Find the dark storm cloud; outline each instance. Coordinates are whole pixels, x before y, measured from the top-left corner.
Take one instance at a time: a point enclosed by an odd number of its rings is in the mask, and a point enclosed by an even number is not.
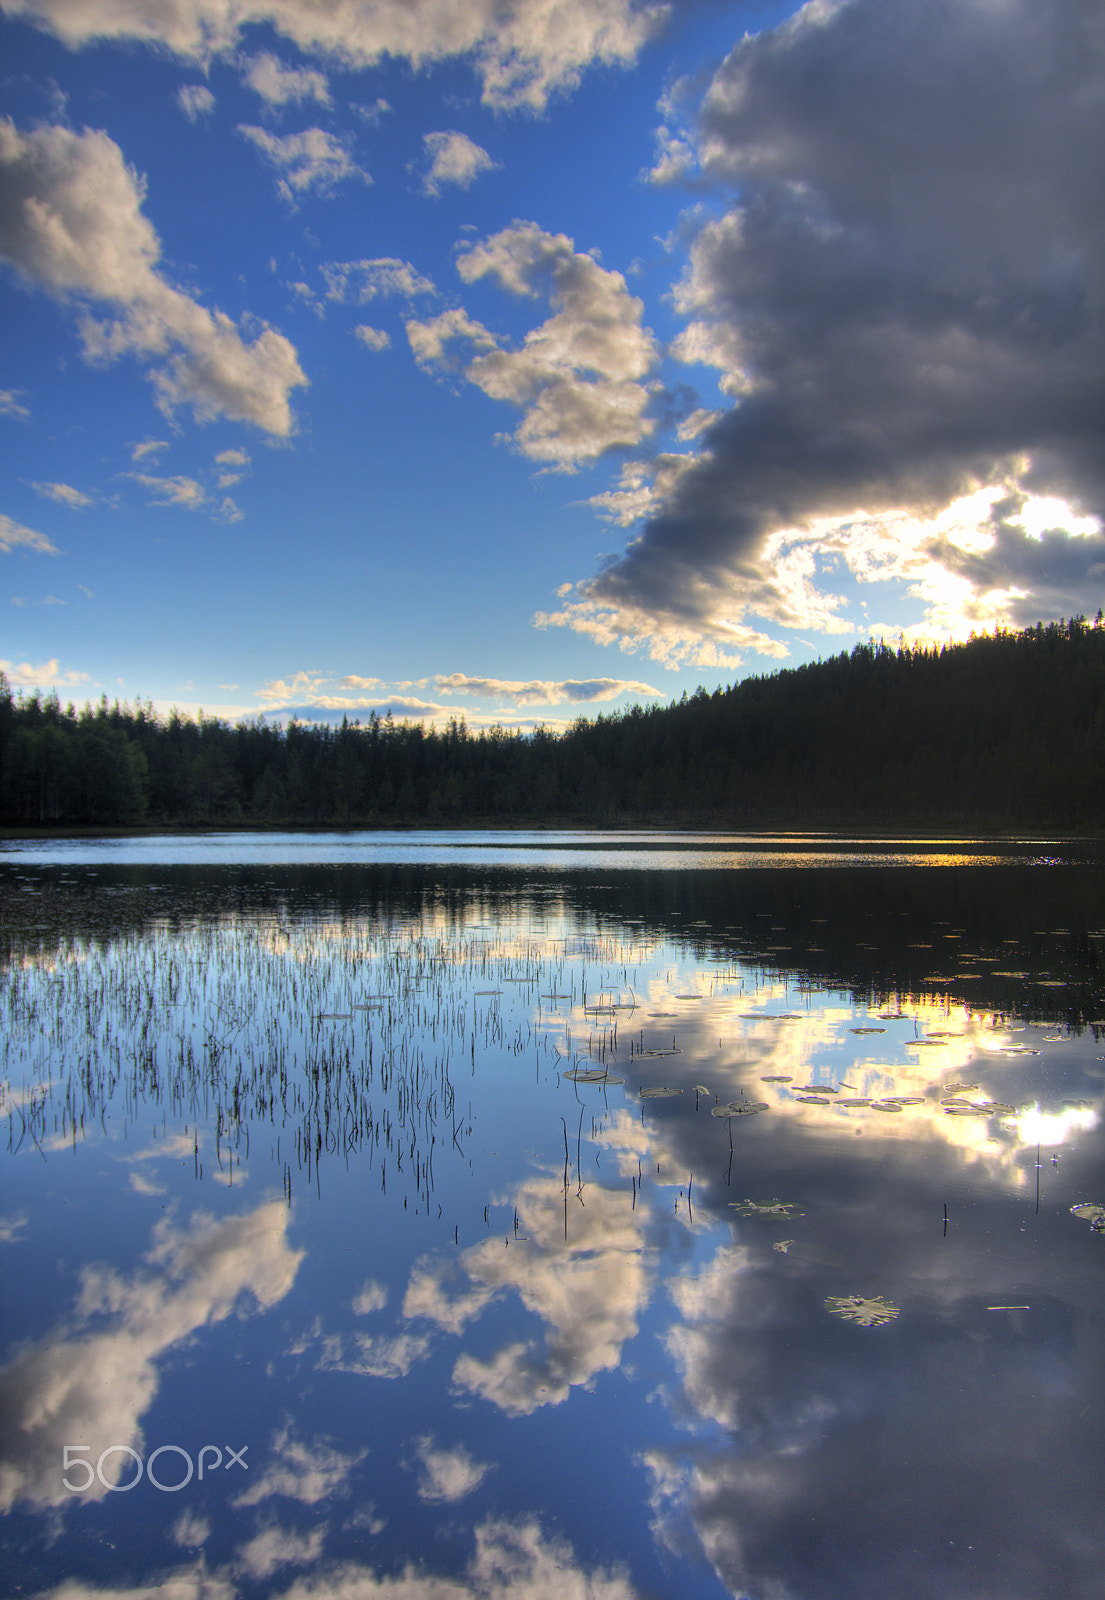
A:
[[[804,592],[780,581],[769,536],[819,518],[894,510],[928,518],[983,484],[1006,484],[1068,499],[1085,512],[1105,508],[1101,443],[1105,418],[1105,342],[1102,338],[1105,14],[1097,0],[1059,0],[1043,8],[1024,0],[964,0],[955,6],[923,0],[854,0],[849,4],[811,4],[775,31],[743,40],[719,69],[698,111],[697,146],[703,174],[726,198],[723,212],[695,223],[690,264],[676,300],[690,322],[677,347],[686,358],[716,364],[736,404],[702,441],[709,455],[679,480],[666,505],[618,560],[579,590],[583,606],[718,638],[747,609],[793,627],[816,617],[812,572]],[[1013,545],[999,538],[987,563],[986,581],[1000,589],[1018,581],[1002,564]],[[1054,587],[1047,569],[1032,576],[1041,606]],[[1062,535],[1039,548],[1065,565]],[[1020,572],[1028,565],[1018,545],[1010,562]]]

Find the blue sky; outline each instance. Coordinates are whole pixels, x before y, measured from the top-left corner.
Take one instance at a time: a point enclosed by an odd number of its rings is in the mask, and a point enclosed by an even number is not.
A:
[[[816,0],[805,8],[598,0],[0,0],[3,118],[0,122],[0,445],[5,465],[0,506],[0,667],[16,686],[238,715],[466,717],[470,726],[551,724],[826,656],[870,637],[934,640],[1088,612],[1104,603],[1102,11],[1088,1]]]

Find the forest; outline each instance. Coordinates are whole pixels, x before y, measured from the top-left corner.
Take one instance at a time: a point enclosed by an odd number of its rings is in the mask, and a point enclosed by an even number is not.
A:
[[[151,704],[61,705],[56,694],[17,694],[0,674],[0,823],[9,833],[124,828],[636,825],[739,829],[869,828],[881,831],[1055,829],[1088,832],[1105,828],[1105,628],[1100,611],[1092,622],[1081,618],[929,648],[865,644],[828,659],[657,704],[577,720],[564,731],[469,730],[461,717],[440,728],[376,715],[339,725],[156,715]]]

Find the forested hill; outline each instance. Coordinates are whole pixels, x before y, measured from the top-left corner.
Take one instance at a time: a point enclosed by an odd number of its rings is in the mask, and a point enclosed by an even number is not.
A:
[[[61,707],[55,696],[16,696],[0,676],[0,818],[9,829],[81,825],[322,826],[575,823],[787,828],[836,826],[893,829],[1105,828],[1105,630],[1100,613],[1093,624],[1080,619],[928,650],[863,645],[835,658],[655,706],[579,720],[564,733],[469,732],[461,720],[440,731],[378,717],[340,727],[157,717],[149,706]]]

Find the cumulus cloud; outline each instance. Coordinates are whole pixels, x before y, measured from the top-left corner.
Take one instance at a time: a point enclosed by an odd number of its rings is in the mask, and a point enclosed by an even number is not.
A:
[[[209,115],[215,106],[215,96],[206,85],[184,85],[177,91],[177,102],[190,121],[195,122],[202,116]]]
[[[328,106],[332,102],[325,74],[317,70],[287,67],[272,52],[264,52],[245,63],[244,82],[271,106],[281,108],[290,103],[311,99]]]
[[[391,342],[390,337],[386,331],[363,323],[355,328],[355,336],[370,350],[377,353],[390,347]]]
[[[444,184],[467,189],[481,173],[494,169],[496,165],[488,153],[463,133],[455,131],[430,132],[423,137],[424,150],[431,163],[422,180],[423,193],[435,197],[439,195]]]
[[[231,487],[246,475],[252,465],[249,453],[242,449],[229,449],[218,453],[215,458],[216,466],[220,469],[218,475],[218,486],[222,489]]]
[[[168,448],[168,441],[148,439],[132,445],[131,454],[131,460],[137,463]]]
[[[397,258],[386,257],[354,261],[327,263],[320,267],[327,286],[327,299],[337,302],[367,303],[377,298],[397,297],[408,300],[437,293],[434,284],[407,262]]]
[[[847,632],[863,625],[833,573],[862,574],[838,546],[842,526],[881,527],[884,543],[923,524],[927,532],[900,545],[902,559],[924,570],[899,576],[897,595],[922,604],[934,630],[968,631],[978,612],[1012,621],[1094,606],[1096,550],[1056,532],[1041,551],[1007,528],[990,527],[985,561],[944,544],[937,519],[981,490],[1068,500],[1076,517],[1103,505],[1100,428],[1105,398],[1100,209],[1105,157],[1096,124],[1104,45],[1090,0],[1063,0],[1045,14],[1026,0],[973,0],[935,12],[920,0],[852,0],[846,4],[809,4],[781,27],[742,39],[716,73],[698,106],[691,131],[700,178],[721,203],[686,218],[690,262],[674,296],[686,324],[674,350],[685,362],[712,367],[732,406],[701,435],[702,453],[659,498],[632,481],[606,499],[607,512],[648,519],[621,556],[584,584],[554,621],[625,645],[730,652],[732,631],[754,618],[775,628]]]
[[[38,494],[74,509],[82,509],[92,504],[92,497],[64,483],[50,482],[35,482],[30,485]]]
[[[437,1448],[432,1436],[427,1435],[416,1440],[416,1450],[423,1473],[417,1491],[420,1499],[429,1502],[456,1503],[474,1491],[493,1468],[491,1464],[477,1462],[462,1445],[449,1450]]]
[[[407,1376],[413,1366],[424,1360],[429,1352],[430,1342],[427,1336],[404,1333],[392,1337],[355,1333],[347,1341],[336,1335],[327,1339],[319,1365],[321,1369],[339,1371],[374,1378],[393,1379]]]
[[[316,1439],[310,1443],[298,1438],[286,1424],[276,1432],[270,1452],[270,1464],[233,1503],[237,1507],[253,1506],[273,1497],[289,1498],[311,1506],[346,1491],[350,1472],[367,1456],[367,1450],[345,1454],[323,1439]]]
[[[142,210],[146,183],[125,163],[120,147],[103,132],[45,125],[24,136],[9,119],[0,119],[0,253],[31,283],[78,306],[86,358],[108,362],[128,352],[153,363],[152,377],[163,411],[188,403],[200,418],[224,415],[254,424],[273,434],[287,435],[293,427],[288,392],[306,382],[290,341],[266,327],[248,344],[229,317],[210,311],[171,285],[158,269],[161,242]],[[89,301],[112,309],[106,321],[97,321],[88,309]]]
[[[551,94],[572,89],[590,64],[629,67],[667,14],[668,6],[641,0],[575,0],[569,9],[550,0],[347,0],[343,4],[320,6],[313,0],[197,0],[192,4],[153,7],[141,0],[8,0],[8,14],[24,16],[74,47],[99,39],[133,40],[166,48],[182,58],[202,63],[232,54],[245,27],[266,25],[303,51],[354,69],[369,66],[388,56],[405,59],[416,67],[448,58],[469,57],[482,83],[483,103],[501,109],[543,110]]]
[[[0,514],[0,552],[10,553],[17,547],[49,554],[58,554],[57,549],[46,535],[16,522],[5,514]]]
[[[355,164],[350,153],[350,142],[315,127],[284,136],[277,136],[260,127],[242,124],[237,130],[258,148],[277,174],[277,190],[290,205],[309,192],[328,195],[340,181],[353,178],[371,183],[370,176]]]
[[[426,1317],[456,1333],[492,1299],[512,1290],[541,1322],[543,1337],[511,1342],[485,1357],[464,1351],[455,1362],[452,1379],[459,1390],[483,1397],[511,1415],[522,1415],[566,1401],[573,1387],[589,1383],[598,1372],[618,1367],[623,1343],[637,1332],[637,1316],[647,1302],[652,1275],[636,1213],[625,1211],[621,1193],[590,1185],[585,1205],[573,1210],[569,1240],[564,1238],[563,1186],[557,1179],[536,1177],[522,1184],[515,1199],[522,1233],[510,1250],[489,1239],[463,1252],[458,1266],[450,1260],[417,1262],[403,1307],[405,1317]]]
[[[522,1520],[488,1519],[473,1528],[474,1551],[463,1569],[440,1574],[409,1562],[401,1570],[388,1575],[360,1562],[327,1563],[308,1554],[317,1550],[320,1556],[325,1527],[303,1536],[273,1528],[244,1545],[239,1552],[241,1571],[252,1577],[266,1578],[281,1565],[303,1565],[311,1570],[280,1592],[281,1600],[551,1600],[639,1600],[640,1593],[619,1568],[583,1567],[568,1541],[545,1532],[536,1518]],[[224,1573],[211,1573],[201,1562],[157,1574],[155,1579],[131,1588],[93,1589],[67,1581],[49,1592],[50,1600],[93,1600],[145,1600],[155,1588],[175,1600],[234,1600],[239,1592]],[[382,1525],[369,1522],[370,1532],[380,1532]]]
[[[207,495],[201,484],[195,479],[185,476],[162,477],[136,472],[127,475],[149,490],[154,503],[165,506],[178,506],[197,511],[207,503]]]
[[[427,322],[409,321],[406,329],[417,361],[428,369],[458,370],[491,398],[506,401],[523,410],[523,420],[512,436],[520,452],[552,469],[568,471],[617,447],[633,447],[654,432],[656,423],[646,415],[652,389],[646,380],[658,357],[655,338],[642,324],[643,303],[629,293],[623,275],[603,268],[589,255],[577,252],[568,236],[548,234],[533,222],[515,222],[511,227],[464,249],[457,259],[458,272],[465,284],[488,278],[522,299],[547,298],[554,314],[527,334],[520,349],[508,349],[496,335],[461,311],[449,311]],[[459,342],[472,348],[459,357],[452,348]]]
[[[28,419],[30,415],[29,408],[20,400],[17,391],[6,390],[0,390],[0,416],[9,416],[24,420]]]
[[[260,1580],[270,1578],[274,1572],[285,1566],[312,1567],[317,1566],[322,1556],[325,1528],[316,1528],[306,1535],[273,1526],[265,1529],[238,1549],[237,1556],[238,1564],[249,1577]]]
[[[63,1444],[89,1444],[89,1459],[97,1461],[107,1446],[141,1443],[141,1419],[158,1392],[158,1361],[163,1352],[207,1324],[224,1320],[248,1298],[263,1310],[277,1303],[291,1289],[302,1255],[286,1245],[287,1211],[276,1200],[242,1216],[220,1221],[197,1214],[189,1230],[161,1223],[146,1259],[152,1271],[125,1277],[107,1268],[85,1268],[73,1324],[24,1349],[0,1372],[0,1406],[4,1443],[0,1461],[0,1509],[7,1511],[20,1500],[42,1507],[60,1505],[71,1499],[58,1470]],[[85,1496],[102,1499],[110,1490],[96,1477]],[[120,1455],[115,1463],[122,1478],[131,1459]]]
[[[584,680],[536,680],[520,681],[473,677],[459,673],[435,678],[436,686],[444,691],[488,698],[516,705],[577,704],[611,700],[623,693],[658,696],[660,691],[647,684],[630,680],[603,678]]]
[[[71,687],[91,681],[88,673],[71,670],[62,672],[57,657],[35,666],[28,662],[19,663],[0,658],[0,672],[5,676],[12,687],[32,690]]]

